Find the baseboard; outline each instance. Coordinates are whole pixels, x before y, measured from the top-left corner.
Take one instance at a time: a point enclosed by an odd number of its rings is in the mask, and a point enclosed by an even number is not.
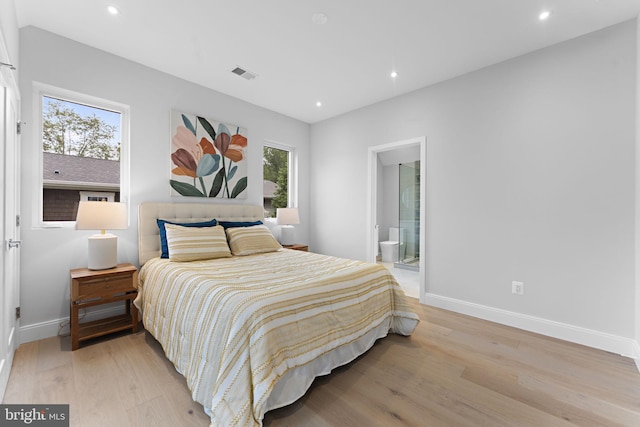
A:
[[[640,370],[640,347],[635,340],[584,328],[527,315],[468,302],[433,294],[427,293],[423,299],[425,304],[490,321],[563,340],[618,354],[635,359],[636,364]]]
[[[640,371],[640,344],[638,341],[634,341],[634,350],[633,355],[636,366],[639,371]]]
[[[69,334],[69,317],[57,319],[28,325],[21,326],[19,334],[19,344],[30,342],[55,336],[61,334]],[[111,307],[87,312],[81,321],[91,321],[113,316],[122,314],[125,312],[123,307]],[[66,324],[62,329],[61,324]]]

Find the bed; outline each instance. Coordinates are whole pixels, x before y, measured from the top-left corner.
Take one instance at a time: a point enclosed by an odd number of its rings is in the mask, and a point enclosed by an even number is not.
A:
[[[390,332],[405,335],[412,334],[419,320],[407,303],[404,293],[388,270],[379,265],[282,248],[275,241],[269,242],[265,226],[239,227],[263,220],[262,206],[243,205],[176,203],[142,203],[139,209],[139,261],[141,266],[136,305],[141,310],[144,327],[162,346],[167,357],[185,378],[194,400],[202,404],[214,427],[260,426],[266,412],[292,403],[304,394],[315,378],[351,361],[367,351],[375,342]],[[234,222],[224,232],[234,253],[243,253],[236,237],[253,234],[248,255],[222,255],[213,259],[181,260],[177,237],[199,238],[209,232],[219,240],[219,228],[206,226],[202,228],[166,225],[166,237],[170,242],[171,259],[161,258],[160,231],[156,219],[179,223],[205,223],[213,219]]]

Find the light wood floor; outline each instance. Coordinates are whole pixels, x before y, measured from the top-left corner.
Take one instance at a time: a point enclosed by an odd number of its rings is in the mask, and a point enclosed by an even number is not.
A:
[[[438,309],[421,306],[413,300],[422,320],[411,338],[392,335],[380,341],[366,354],[350,364],[316,380],[306,395],[292,405],[267,413],[264,426],[492,426],[640,426],[640,375],[630,359]],[[147,332],[142,332],[86,343],[78,350],[71,353],[69,338],[51,338],[22,345],[17,351],[4,403],[70,403],[71,426],[208,426],[209,421],[201,406],[192,401],[184,380],[166,359],[158,343]]]

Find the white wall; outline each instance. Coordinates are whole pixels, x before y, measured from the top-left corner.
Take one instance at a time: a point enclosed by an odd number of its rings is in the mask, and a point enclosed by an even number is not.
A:
[[[4,41],[9,59],[9,63],[13,65],[17,68],[19,67],[18,56],[19,58],[19,36],[17,18],[15,9],[14,0],[0,0],[0,32],[2,33],[0,39]]]
[[[312,250],[361,260],[366,258],[366,235],[367,147],[427,135],[427,301],[450,301],[454,308],[464,306],[525,320],[576,335],[586,335],[595,341],[622,342],[626,350],[634,337],[634,172],[636,23],[631,21],[337,117],[311,126],[311,157],[320,157],[331,151],[342,155],[332,157],[332,174],[326,174],[326,167],[314,162],[311,168]],[[511,295],[512,280],[525,282],[525,296]]]
[[[248,128],[248,199],[235,201],[217,199],[211,203],[233,203],[262,204],[262,150],[265,139],[296,147],[299,163],[299,204],[302,224],[296,227],[296,236],[301,243],[308,243],[309,217],[309,179],[306,173],[309,163],[309,125],[112,55],[32,27],[20,29],[21,92],[23,100],[22,115],[28,125],[22,137],[22,289],[21,294],[22,316],[22,342],[56,333],[59,320],[69,316],[69,269],[86,266],[87,236],[93,233],[64,229],[38,229],[33,222],[33,192],[38,186],[35,160],[41,147],[37,133],[32,91],[33,81],[68,89],[131,106],[131,179],[129,209],[131,224],[128,230],[113,232],[119,236],[119,262],[137,263],[137,207],[143,201],[165,201],[196,202],[201,200],[190,198],[170,198],[169,193],[170,150],[169,117],[171,109],[195,113]]]
[[[383,170],[384,177],[382,198],[384,201],[384,209],[383,220],[384,228],[382,233],[385,237],[384,240],[389,240],[388,233],[389,227],[399,227],[399,167],[396,163],[396,165],[385,166]]]

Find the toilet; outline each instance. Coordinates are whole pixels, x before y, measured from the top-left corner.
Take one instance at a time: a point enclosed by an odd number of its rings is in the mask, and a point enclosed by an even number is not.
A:
[[[380,242],[380,246],[382,257],[382,262],[387,262],[391,263],[399,261],[399,256],[401,252],[401,246],[404,246],[404,243],[400,244],[400,229],[397,227],[389,227],[389,240]]]

